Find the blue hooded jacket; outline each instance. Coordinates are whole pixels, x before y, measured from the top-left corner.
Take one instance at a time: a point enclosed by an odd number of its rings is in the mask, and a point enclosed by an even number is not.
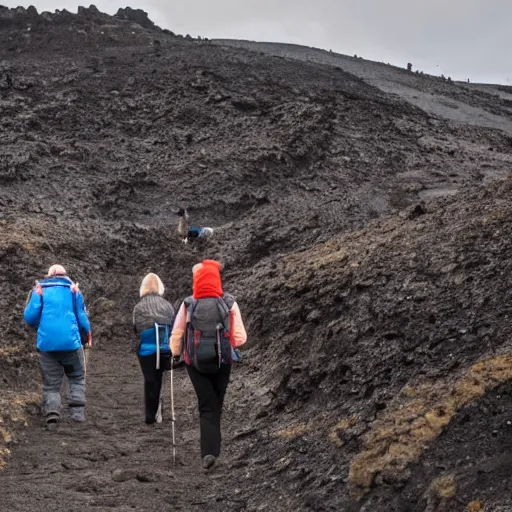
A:
[[[37,293],[36,287],[32,290],[27,304],[24,311],[24,321],[37,330],[37,348],[42,352],[63,351],[71,351],[79,349],[81,345],[80,328],[88,334],[90,330],[90,323],[85,308],[84,300],[80,290],[71,288],[75,285],[67,276],[59,276],[45,279],[39,283],[42,293]]]

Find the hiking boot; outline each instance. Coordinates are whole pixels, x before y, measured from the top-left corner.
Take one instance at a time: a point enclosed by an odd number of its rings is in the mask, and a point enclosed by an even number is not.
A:
[[[216,461],[216,457],[212,455],[205,455],[202,460],[202,464],[204,469],[209,469],[214,465]]]
[[[85,422],[85,416],[83,408],[73,408],[71,412],[71,419],[76,422],[81,423]]]
[[[49,430],[55,430],[57,427],[60,420],[60,415],[57,413],[48,413],[45,418],[46,424],[46,428]]]

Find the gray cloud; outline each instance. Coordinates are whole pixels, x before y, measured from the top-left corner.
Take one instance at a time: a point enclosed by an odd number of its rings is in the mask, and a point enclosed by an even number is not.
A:
[[[234,38],[295,43],[327,49],[351,55],[356,53],[366,58],[404,66],[408,62],[427,72],[476,81],[512,83],[512,54],[509,50],[510,19],[512,19],[512,3],[508,0],[439,0],[422,1],[398,0],[189,0],[178,2],[163,0],[147,0],[142,4],[131,4],[133,8],[140,7],[147,11],[154,22],[160,26],[181,34],[199,35],[214,38]],[[34,0],[33,4],[40,10],[67,9],[75,13],[78,6],[87,4],[70,0]],[[95,5],[102,11],[112,13],[127,5],[111,0],[99,0]],[[15,0],[6,0],[10,7],[18,5]]]

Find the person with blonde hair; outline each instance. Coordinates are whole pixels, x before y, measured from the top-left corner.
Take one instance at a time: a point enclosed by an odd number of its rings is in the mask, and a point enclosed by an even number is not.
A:
[[[193,294],[182,303],[175,320],[171,337],[171,349],[174,357],[182,355],[191,381],[197,396],[200,421],[200,443],[203,468],[208,469],[214,465],[220,454],[221,446],[221,416],[225,394],[228,386],[233,358],[233,349],[246,343],[247,336],[239,307],[233,296],[223,291],[220,273],[221,264],[213,260],[204,260],[192,268],[193,280]]]
[[[174,320],[175,313],[172,305],[163,298],[165,288],[160,278],[155,273],[149,273],[144,278],[140,286],[139,295],[141,299],[133,309],[133,321],[134,331],[138,335],[136,349],[144,380],[145,421],[148,425],[162,422],[162,403],[161,394],[163,373],[171,368],[171,355],[169,343],[169,336]]]
[[[35,284],[29,295],[24,312],[24,319],[29,325],[37,330],[37,349],[40,355],[40,364],[43,382],[43,412],[48,428],[59,423],[60,417],[62,380],[65,374],[69,382],[69,406],[71,410],[71,417],[74,421],[81,422],[85,421],[85,367],[83,345],[92,345],[91,329],[83,297],[78,287],[66,274],[65,267],[57,264],[50,267],[45,278]]]

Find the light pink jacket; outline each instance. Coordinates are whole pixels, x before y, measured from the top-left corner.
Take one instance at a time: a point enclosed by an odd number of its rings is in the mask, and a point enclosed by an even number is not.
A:
[[[189,320],[189,314],[184,303],[183,302],[176,316],[170,340],[171,351],[174,357],[181,354],[183,336],[184,336],[187,324]],[[238,304],[234,302],[230,311],[231,317],[231,342],[234,347],[239,347],[245,343],[247,339],[247,335]]]

